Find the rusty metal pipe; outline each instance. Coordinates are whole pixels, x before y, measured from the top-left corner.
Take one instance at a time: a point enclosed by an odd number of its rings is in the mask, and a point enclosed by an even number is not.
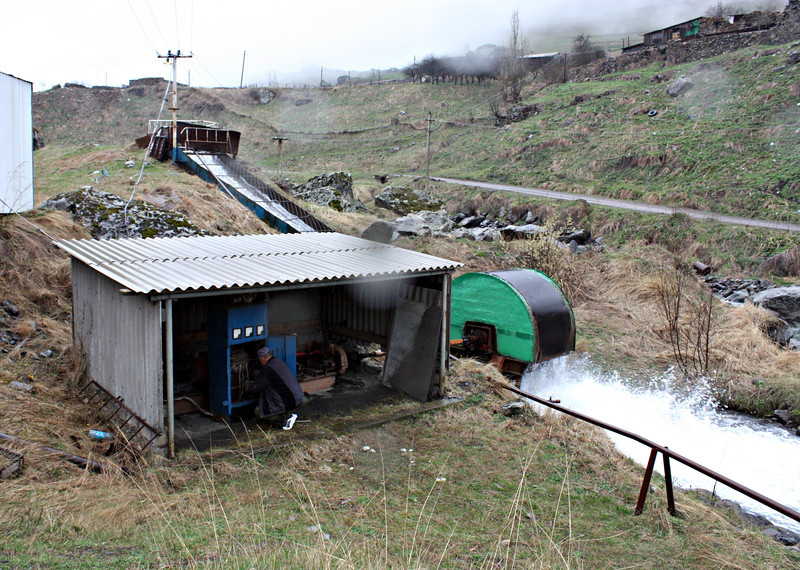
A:
[[[725,485],[795,521],[800,522],[800,513],[778,502],[704,466],[690,459],[672,451],[666,447],[655,443],[639,435],[624,429],[620,428],[536,396],[507,383],[498,382],[503,388],[543,405],[557,410],[561,412],[638,442],[662,453],[665,458],[669,457]]]
[[[112,471],[107,466],[99,462],[40,444],[15,437],[4,433],[0,433],[0,440],[8,441],[25,445],[37,447],[43,450],[56,455],[72,463],[81,467],[97,473],[108,472]]]

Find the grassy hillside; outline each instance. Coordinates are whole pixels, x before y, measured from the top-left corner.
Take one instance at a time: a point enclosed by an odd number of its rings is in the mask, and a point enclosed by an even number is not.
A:
[[[23,476],[0,488],[0,520],[5,521],[0,558],[15,567],[136,567],[141,566],[280,567],[610,567],[634,565],[688,567],[791,567],[800,564],[797,552],[781,546],[726,512],[711,508],[690,492],[678,493],[678,518],[665,515],[663,478],[655,477],[643,516],[631,515],[643,470],[617,454],[603,434],[576,422],[531,413],[509,419],[499,411],[509,395],[496,387],[494,369],[468,361],[453,366],[446,392],[464,399],[444,410],[411,416],[377,427],[386,417],[416,409],[401,398],[342,417],[316,419],[287,433],[254,426],[228,448],[202,453],[186,450],[172,463],[151,455],[140,461],[87,439],[85,431],[96,426],[94,412],[74,395],[83,369],[71,350],[69,264],[45,236],[16,216],[0,223],[4,264],[0,276],[0,298],[17,304],[21,319],[2,321],[0,329],[20,335],[25,345],[0,353],[0,431],[132,469],[94,476],[30,447]],[[340,232],[358,234],[376,218],[394,216],[374,206],[372,196],[382,188],[373,174],[424,173],[427,112],[434,113],[432,173],[541,186],[778,219],[797,221],[796,152],[798,66],[781,67],[789,47],[745,50],[702,63],[673,68],[651,67],[590,82],[525,88],[525,102],[542,106],[539,114],[507,128],[493,127],[491,105],[501,100],[497,85],[421,85],[365,86],[327,90],[277,90],[275,100],[261,105],[258,89],[183,90],[181,116],[217,120],[244,133],[241,157],[249,166],[300,181],[323,171],[342,169],[353,172],[357,195],[371,208],[367,214],[344,214],[308,207]],[[546,264],[569,289],[577,322],[577,348],[600,365],[634,375],[665,370],[675,362],[656,298],[661,277],[700,258],[729,274],[755,275],[762,260],[799,242],[787,233],[699,223],[678,215],[666,218],[453,187],[411,178],[402,182],[442,196],[451,211],[468,208],[499,216],[501,209],[528,208],[555,224],[573,222],[605,238],[606,250],[577,256],[533,249],[530,242],[505,244],[425,238],[399,240],[398,245],[462,261],[468,271]],[[37,200],[87,184],[128,197],[143,154],[130,145],[158,111],[165,85],[137,85],[121,90],[66,88],[36,94],[36,124],[49,146],[35,155]],[[720,401],[762,415],[784,404],[800,411],[800,354],[777,347],[766,335],[772,319],[758,308],[715,306],[710,358]],[[270,231],[222,192],[166,163],[146,167],[136,197],[183,212],[202,228],[222,234]],[[65,213],[35,211],[25,217],[58,238],[87,236]],[[697,84],[688,94],[674,99],[665,94],[668,78],[688,73]],[[697,301],[700,289],[695,281],[684,293],[687,303]],[[32,383],[32,394],[11,389],[13,379]],[[280,162],[274,135],[286,137]],[[133,156],[137,168],[123,166]]]

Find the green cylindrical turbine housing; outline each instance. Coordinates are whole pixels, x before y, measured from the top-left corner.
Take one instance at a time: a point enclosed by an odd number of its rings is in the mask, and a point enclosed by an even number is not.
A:
[[[465,323],[479,323],[493,326],[496,333],[496,350],[499,355],[525,362],[541,362],[572,351],[575,346],[575,324],[573,312],[567,297],[555,282],[542,272],[529,269],[514,269],[487,273],[467,273],[454,280],[452,286],[451,313],[451,338],[459,338],[463,335]]]

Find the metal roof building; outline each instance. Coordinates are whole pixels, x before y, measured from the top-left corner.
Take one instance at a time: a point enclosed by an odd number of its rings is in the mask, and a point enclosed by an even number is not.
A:
[[[25,211],[33,208],[33,128],[32,83],[0,72],[0,214]]]
[[[381,344],[387,351],[383,382],[422,400],[436,393],[446,365],[451,274],[460,264],[445,259],[336,233],[306,233],[275,235],[183,237],[118,240],[62,240],[55,244],[72,256],[74,343],[85,354],[90,377],[157,429],[167,428],[167,442],[172,453],[175,394],[188,393],[207,402],[214,412],[227,417],[239,404],[230,371],[237,352],[251,351],[266,344],[292,363],[295,351],[309,343],[330,339],[342,342],[350,339]]]

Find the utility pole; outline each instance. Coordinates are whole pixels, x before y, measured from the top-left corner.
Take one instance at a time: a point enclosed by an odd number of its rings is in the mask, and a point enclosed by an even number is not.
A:
[[[241,75],[240,80],[240,89],[242,89],[243,85],[243,77],[245,64],[246,50],[243,53],[243,58]]]
[[[276,136],[271,139],[278,142],[279,157],[278,158],[278,175],[281,176],[281,169],[282,151],[283,141],[288,139],[286,137],[280,136]]]
[[[430,145],[432,128],[432,124],[434,121],[432,118],[432,112],[429,111],[427,121],[427,151],[426,174],[426,178],[429,178],[430,158],[431,155],[430,150]]]
[[[169,50],[166,56],[157,55],[157,58],[166,59],[166,63],[172,62],[173,68],[173,77],[172,81],[173,91],[172,90],[173,98],[172,107],[168,108],[172,111],[173,157],[173,162],[177,156],[177,111],[179,110],[178,106],[177,91],[177,62],[179,58],[191,58],[193,55],[181,55],[181,51],[179,49],[176,54],[172,54],[171,50]]]
[[[568,52],[564,52],[564,66],[563,79],[563,83],[567,83],[567,74],[568,56]]]

